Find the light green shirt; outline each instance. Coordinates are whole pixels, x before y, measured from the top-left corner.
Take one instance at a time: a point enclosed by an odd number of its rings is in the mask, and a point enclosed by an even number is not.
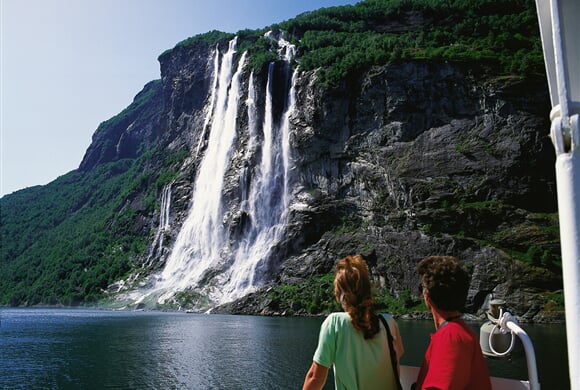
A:
[[[318,345],[313,359],[316,363],[329,368],[334,364],[335,388],[349,390],[396,389],[390,356],[386,331],[381,323],[381,331],[371,339],[365,340],[362,333],[354,329],[348,313],[331,313],[325,320],[321,326]],[[389,315],[385,315],[393,338],[394,347],[398,360],[404,351],[398,327],[395,321]]]

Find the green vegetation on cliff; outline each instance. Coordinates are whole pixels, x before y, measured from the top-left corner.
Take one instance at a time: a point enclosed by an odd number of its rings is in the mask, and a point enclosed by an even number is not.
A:
[[[151,241],[150,230],[144,217],[152,215],[157,205],[156,201],[163,186],[173,179],[185,155],[181,153],[164,155],[154,149],[135,160],[124,159],[100,165],[85,174],[74,170],[47,185],[23,190],[0,200],[2,247],[0,274],[0,305],[15,305],[59,304],[68,305],[91,304],[102,298],[104,289],[109,285],[141,265],[138,261],[148,249]],[[150,174],[155,171],[162,173],[158,176]],[[152,163],[158,166],[153,169]]]
[[[334,83],[362,69],[366,69],[373,65],[404,59],[423,60],[454,61],[485,64],[505,73],[527,74],[531,72],[542,73],[544,68],[541,46],[534,2],[529,0],[512,1],[508,0],[468,0],[446,1],[424,0],[402,0],[392,1],[368,0],[353,6],[328,8],[320,11],[302,15],[294,19],[280,24],[281,28],[299,37],[300,66],[306,70],[320,68],[322,77],[330,83]]]
[[[303,71],[318,69],[320,82],[332,87],[363,70],[391,61],[406,60],[451,61],[492,67],[500,73],[515,74],[544,73],[544,65],[534,0],[459,0],[451,1],[429,0],[366,0],[351,6],[330,7],[302,14],[292,19],[268,27],[262,30],[244,30],[237,33],[241,41],[240,50],[246,50],[250,53],[253,68],[258,71],[275,58],[268,41],[262,35],[269,30],[284,30],[286,39],[296,44],[298,50],[297,61]],[[231,39],[234,35],[212,31],[181,42],[178,47],[201,42],[214,44],[225,39]]]

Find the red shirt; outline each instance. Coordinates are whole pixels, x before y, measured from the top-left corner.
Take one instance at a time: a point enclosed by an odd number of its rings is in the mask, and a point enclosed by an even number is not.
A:
[[[484,359],[477,335],[463,320],[459,319],[447,323],[439,328],[435,333],[431,334],[431,341],[426,352],[417,380],[417,389],[425,389],[432,388],[450,390],[460,389],[479,390],[491,390],[491,384],[488,369]]]

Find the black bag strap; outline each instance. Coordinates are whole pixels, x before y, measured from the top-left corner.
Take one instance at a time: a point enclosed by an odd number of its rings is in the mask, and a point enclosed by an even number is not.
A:
[[[399,373],[397,367],[397,361],[396,352],[393,345],[393,338],[388,324],[386,319],[379,313],[379,318],[383,324],[386,330],[387,334],[391,360],[393,372],[394,374],[398,390],[402,390],[402,387],[400,383]]]

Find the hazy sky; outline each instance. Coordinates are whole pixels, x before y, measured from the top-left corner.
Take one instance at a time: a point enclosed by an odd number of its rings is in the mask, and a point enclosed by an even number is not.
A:
[[[337,0],[47,0],[0,0],[1,27],[0,122],[0,197],[26,187],[46,184],[78,167],[98,125],[126,108],[147,82],[160,78],[158,56],[186,38],[213,30],[235,32],[245,28],[256,29],[289,19],[302,12],[335,5],[354,4],[359,1]]]

